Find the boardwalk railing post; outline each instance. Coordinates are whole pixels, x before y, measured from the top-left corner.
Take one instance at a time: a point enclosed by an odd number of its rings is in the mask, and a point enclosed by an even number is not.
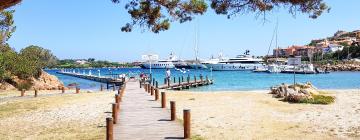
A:
[[[139,82],[139,87],[142,88],[142,83],[140,79]]]
[[[170,76],[168,79],[167,77],[167,83],[169,89],[170,87],[171,82],[170,84],[171,81]]]
[[[164,83],[166,86],[167,82],[167,78],[164,78]]]
[[[153,80],[152,85],[155,86],[155,78],[153,78]]]
[[[181,76],[181,81],[184,82],[184,78],[185,77]]]
[[[62,93],[65,93],[65,87],[62,87]]]
[[[200,74],[200,78],[201,84],[203,82],[203,78],[202,74]]]
[[[34,97],[37,97],[38,95],[38,90],[36,88],[34,92]]]
[[[157,101],[159,97],[159,90],[160,89],[156,88],[155,93],[155,101]]]
[[[158,88],[158,81],[156,81],[156,88]]]
[[[179,87],[181,84],[181,79],[182,78],[178,77],[178,81]]]
[[[173,77],[174,81],[173,83],[175,84],[176,82],[176,77]]]
[[[151,92],[151,84],[146,85],[148,86],[147,88],[148,90],[149,95]]]
[[[116,124],[117,122],[117,103],[113,103],[112,106],[112,111],[113,123]]]
[[[76,94],[80,93],[80,88],[78,87],[76,87]]]
[[[184,138],[186,139],[190,138],[191,134],[191,126],[190,122],[191,118],[190,110],[189,109],[185,109],[184,111],[183,109],[183,113],[184,127]]]
[[[146,93],[147,91],[147,86],[148,85],[144,84],[144,89]]]
[[[113,85],[113,91],[117,90],[116,89],[116,85],[114,83]]]
[[[21,96],[25,96],[25,89],[22,89],[21,92]]]
[[[100,84],[100,91],[103,91],[103,84]]]
[[[176,117],[176,105],[175,101],[170,101],[171,115],[171,121],[174,121]]]
[[[111,118],[106,118],[106,140],[113,140],[113,119]]]
[[[166,108],[166,93],[165,92],[161,92],[161,106],[162,108]]]
[[[151,89],[150,93],[151,91],[151,96],[154,95],[154,87],[152,85],[150,89]]]

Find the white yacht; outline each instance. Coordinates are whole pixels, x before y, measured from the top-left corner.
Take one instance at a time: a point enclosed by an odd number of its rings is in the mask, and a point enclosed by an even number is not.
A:
[[[248,49],[244,55],[238,55],[234,58],[231,58],[227,60],[219,61],[218,63],[214,64],[208,64],[209,68],[211,68],[215,71],[234,71],[249,70],[253,70],[259,67],[263,67],[263,60],[261,59],[256,58],[252,57],[249,54],[249,52]]]
[[[225,61],[229,59],[227,58],[225,58],[222,53],[219,53],[218,57],[216,58],[215,59],[212,55],[211,58],[209,60],[203,61],[200,63],[206,66],[208,68],[212,68],[210,67],[214,64],[217,64],[221,61]]]
[[[150,68],[153,69],[162,69],[171,68],[175,68],[175,64],[173,64],[180,61],[178,60],[177,59],[177,58],[173,52],[171,52],[168,59],[163,60],[159,60],[158,57],[158,55],[151,55],[153,59],[148,59],[140,65],[141,68],[150,69]],[[151,56],[149,55],[144,55],[143,58],[144,60],[144,56]]]

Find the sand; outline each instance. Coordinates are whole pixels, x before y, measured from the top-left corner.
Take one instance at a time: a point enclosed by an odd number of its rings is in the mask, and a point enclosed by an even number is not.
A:
[[[192,120],[191,121],[193,135],[198,138],[219,140],[217,139],[360,139],[360,89],[355,90],[328,90],[329,95],[337,97],[335,103],[328,105],[298,104],[293,104],[280,101],[269,94],[265,94],[269,91],[245,91],[223,92],[204,92],[168,91],[168,101],[172,100],[176,101],[177,107],[177,115],[178,119],[182,119],[182,109],[191,109]]]
[[[105,118],[111,116],[111,109],[110,103],[114,101],[114,92],[102,92],[88,93],[85,91],[79,94],[72,94],[76,91],[68,91],[67,94],[59,94],[59,91],[41,91],[39,97],[35,98],[31,95],[24,97],[18,97],[18,91],[11,91],[7,93],[2,93],[3,97],[0,101],[0,139],[105,139]]]

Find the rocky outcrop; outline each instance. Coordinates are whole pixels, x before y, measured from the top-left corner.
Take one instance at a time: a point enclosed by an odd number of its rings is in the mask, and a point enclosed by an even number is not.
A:
[[[64,86],[64,84],[55,76],[51,75],[44,71],[42,71],[39,77],[40,78],[31,78],[26,80],[22,79],[20,79],[16,76],[11,77],[11,80],[9,80],[6,82],[0,84],[0,90],[9,90],[20,89],[24,89],[28,90],[29,89],[48,90],[54,90]]]
[[[271,91],[270,94],[273,94],[273,97],[278,98],[283,98],[284,101],[295,102],[300,102],[303,100],[307,100],[312,99],[313,94],[314,95],[318,95],[319,93],[315,87],[309,82],[305,84],[296,84],[295,89],[293,85],[288,86],[290,85],[283,84],[279,86],[277,86],[271,87]]]
[[[329,71],[360,71],[360,64],[338,64],[336,65],[323,65],[322,64],[321,69]]]
[[[32,88],[34,89],[43,90],[52,90],[59,89],[59,87],[63,87],[64,85],[56,76],[48,74],[47,72],[42,71],[42,72],[39,78],[36,79],[34,78],[31,79],[32,84]]]
[[[16,88],[12,85],[6,82],[2,82],[1,84],[0,82],[0,90],[15,90]]]

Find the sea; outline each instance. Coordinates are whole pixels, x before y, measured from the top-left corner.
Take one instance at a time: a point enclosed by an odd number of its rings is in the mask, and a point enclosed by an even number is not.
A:
[[[188,75],[193,80],[195,74],[198,80],[200,75],[203,75],[204,79],[207,75],[209,79],[215,80],[213,85],[187,89],[191,91],[237,91],[260,90],[266,90],[273,86],[278,85],[282,83],[293,84],[295,78],[295,83],[302,83],[311,82],[316,87],[320,89],[360,89],[360,72],[333,72],[326,74],[295,74],[285,74],[279,73],[275,74],[265,73],[255,73],[251,71],[213,71],[206,69],[171,69],[172,82],[174,76],[178,82],[178,77],[184,76],[184,81]],[[165,73],[166,69],[151,69],[133,68],[99,68],[95,69],[70,69],[67,71],[74,71],[83,74],[89,74],[98,76],[100,72],[100,76],[110,76],[110,74],[125,74],[128,76],[138,77],[140,73],[148,74],[151,72],[153,77],[159,84],[164,84]],[[73,83],[77,83],[81,89],[95,90],[99,89],[101,83],[60,74],[56,73],[58,70],[45,70],[49,73],[56,76],[66,85]]]

